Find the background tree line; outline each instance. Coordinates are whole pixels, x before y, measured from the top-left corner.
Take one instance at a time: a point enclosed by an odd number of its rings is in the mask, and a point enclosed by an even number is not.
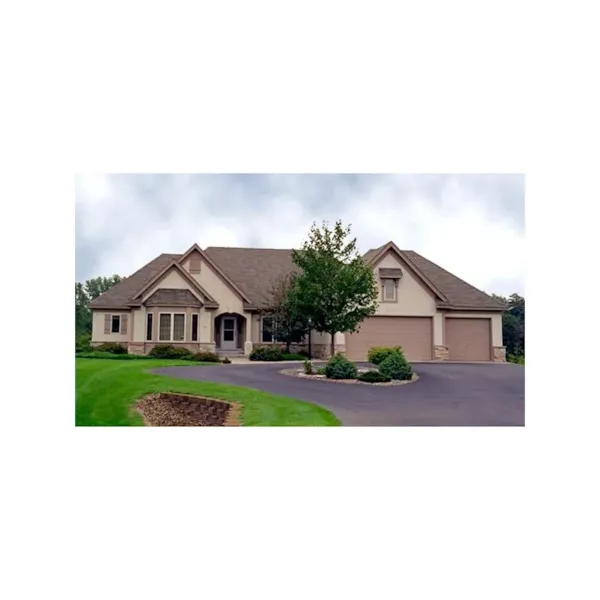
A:
[[[492,294],[493,297],[507,305],[508,309],[503,315],[503,342],[506,347],[506,352],[508,357],[512,357],[515,361],[525,356],[525,299],[518,294],[514,293],[508,297]]]
[[[91,336],[92,328],[92,315],[89,306],[90,302],[120,282],[123,278],[116,274],[109,277],[98,277],[87,280],[83,283],[77,282],[75,285],[75,313],[76,335],[76,342],[87,336]]]

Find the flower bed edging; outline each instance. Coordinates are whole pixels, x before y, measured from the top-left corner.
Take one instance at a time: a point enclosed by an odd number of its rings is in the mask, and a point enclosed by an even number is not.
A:
[[[278,372],[284,375],[289,376],[307,379],[316,380],[332,383],[353,384],[365,385],[372,387],[385,387],[405,385],[416,382],[419,378],[418,374],[414,373],[411,380],[405,380],[401,381],[395,380],[388,382],[372,383],[364,382],[354,379],[329,379],[324,375],[306,375],[302,369],[285,369]],[[358,368],[359,375],[360,374],[374,369],[372,369]]]

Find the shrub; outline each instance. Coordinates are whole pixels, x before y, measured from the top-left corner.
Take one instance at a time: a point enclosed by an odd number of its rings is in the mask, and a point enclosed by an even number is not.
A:
[[[93,351],[90,344],[91,338],[90,334],[81,334],[76,337],[76,352],[89,352]]]
[[[126,360],[137,360],[152,359],[153,357],[145,355],[127,354],[116,354],[108,352],[101,352],[95,351],[93,352],[82,352],[76,353],[76,358],[91,359],[103,359]]]
[[[508,361],[509,362],[521,365],[525,365],[525,359],[524,355],[520,354],[509,354],[507,359]]]
[[[408,380],[412,378],[412,367],[401,352],[391,352],[388,356],[379,366],[379,373],[396,380]]]
[[[394,353],[398,353],[403,354],[401,346],[395,346],[393,347],[373,347],[369,349],[368,356],[368,362],[369,362],[375,365],[380,365],[390,354]]]
[[[231,360],[227,357],[225,357],[222,361],[223,364],[231,364]]]
[[[308,350],[302,349],[299,350],[295,353],[305,358],[311,358],[309,355]]]
[[[127,354],[127,348],[123,345],[119,343],[110,342],[106,342],[99,345],[93,350],[99,352],[104,352],[116,354]]]
[[[249,359],[252,361],[281,361],[283,358],[283,353],[281,349],[277,346],[263,346],[253,350],[250,354]]]
[[[358,372],[357,367],[342,354],[335,354],[329,361],[325,369],[326,377],[330,379],[356,379]]]
[[[305,360],[304,363],[304,372],[306,375],[310,375],[314,374],[313,365],[311,361],[309,360]]]
[[[189,350],[183,347],[177,347],[171,344],[160,344],[153,347],[149,353],[149,355],[155,358],[170,359],[185,359],[191,356],[192,354]]]
[[[368,383],[377,383],[390,382],[391,378],[377,371],[371,370],[373,371],[368,371],[358,375],[357,380]]]
[[[320,367],[316,370],[316,374],[321,375],[326,375],[326,367]]]
[[[287,361],[303,361],[307,358],[305,355],[299,354],[283,354],[282,356],[282,360]]]
[[[201,351],[190,356],[190,360],[201,362],[219,363],[220,359],[217,354],[212,352],[206,351]]]

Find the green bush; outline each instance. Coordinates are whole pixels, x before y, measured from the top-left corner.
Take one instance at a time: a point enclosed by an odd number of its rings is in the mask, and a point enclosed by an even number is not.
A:
[[[342,354],[335,354],[329,361],[325,368],[326,377],[330,379],[356,379],[358,373],[356,365],[350,361]]]
[[[305,360],[304,363],[304,373],[307,375],[311,375],[314,373],[313,366],[312,362],[309,360]]]
[[[396,380],[408,380],[412,378],[412,368],[402,353],[398,352],[391,352],[388,356],[379,366],[379,372],[385,376],[389,377]]]
[[[127,348],[123,345],[119,343],[110,342],[106,342],[101,344],[94,348],[94,351],[101,352],[106,352],[116,354],[127,354]]]
[[[127,354],[116,354],[109,352],[101,352],[95,351],[93,352],[82,352],[76,353],[76,358],[95,359],[104,359],[127,360],[136,360],[151,359],[155,357],[145,355]]]
[[[369,349],[368,356],[368,362],[376,365],[380,365],[390,354],[394,353],[398,353],[402,354],[402,350],[401,346],[395,346],[393,347],[373,347]]]
[[[320,367],[316,370],[316,374],[321,375],[326,375],[326,367]]]
[[[191,356],[192,354],[189,350],[183,347],[177,347],[171,344],[160,344],[153,347],[149,353],[149,356],[156,358],[167,359],[185,359]]]
[[[357,380],[368,383],[377,383],[390,382],[391,378],[377,371],[372,370],[362,373],[358,375]]]
[[[280,347],[276,346],[263,346],[253,350],[248,357],[252,361],[279,361],[283,360],[283,353]]]
[[[201,351],[190,356],[190,360],[201,362],[219,363],[220,359],[217,354],[212,352],[206,351]]]
[[[282,356],[282,360],[287,361],[303,361],[307,358],[305,355],[299,354],[283,354]]]
[[[514,354],[509,354],[507,359],[508,361],[509,362],[521,365],[525,365],[525,356],[521,354],[516,355]]]
[[[92,352],[93,350],[90,344],[91,338],[90,334],[81,334],[76,337],[76,352]]]

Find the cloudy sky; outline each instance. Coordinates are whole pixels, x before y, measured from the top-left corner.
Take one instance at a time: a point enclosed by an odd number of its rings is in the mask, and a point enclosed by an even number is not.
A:
[[[401,248],[417,252],[484,291],[508,295],[514,292],[524,294],[525,274],[524,175],[94,175],[76,176],[76,280],[80,281],[100,275],[129,275],[162,252],[181,253],[195,242],[202,246],[230,246],[280,248],[298,247],[305,239],[312,222],[343,220],[344,224],[351,224],[361,253],[392,240]]]

